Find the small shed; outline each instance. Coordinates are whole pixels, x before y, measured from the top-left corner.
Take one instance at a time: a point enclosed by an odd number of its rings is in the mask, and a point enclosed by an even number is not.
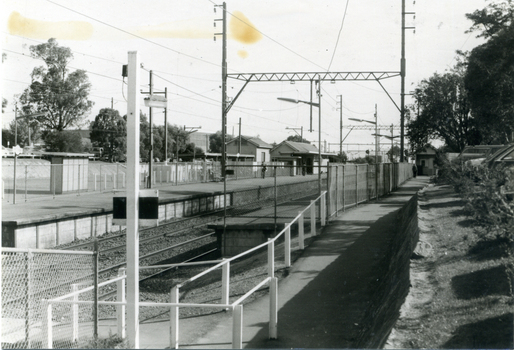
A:
[[[418,175],[423,175],[430,176],[435,175],[435,164],[436,152],[435,148],[428,144],[422,151],[416,154],[416,164],[418,171]]]
[[[271,155],[272,161],[283,162],[288,165],[296,166],[296,175],[303,174],[318,174],[318,160],[319,152],[318,148],[311,144],[289,141],[283,141],[271,150]],[[322,152],[321,154],[322,158],[322,166],[326,166],[328,163],[328,156],[334,154]]]
[[[88,189],[88,174],[89,158],[94,156],[93,154],[56,152],[41,152],[40,156],[50,160],[51,164],[50,181],[50,189],[52,193],[61,194],[68,192],[74,192]]]

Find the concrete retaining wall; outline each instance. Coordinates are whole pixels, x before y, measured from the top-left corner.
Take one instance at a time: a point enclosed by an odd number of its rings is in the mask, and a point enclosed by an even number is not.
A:
[[[360,335],[358,348],[382,348],[391,330],[399,316],[399,311],[408,293],[410,286],[410,259],[419,238],[417,211],[417,195],[413,197],[407,204],[397,212],[396,221],[397,233],[390,244],[389,249],[379,266],[382,268],[383,276],[373,287],[375,292],[370,301],[363,324],[366,325]]]
[[[99,236],[109,232],[120,230],[120,226],[112,225],[112,211],[100,210],[96,211],[73,216],[54,217],[45,219],[38,219],[27,222],[2,221],[2,247],[50,249],[58,245],[69,243],[75,240]],[[222,209],[224,205],[224,199],[222,194],[205,194],[185,199],[171,200],[159,204],[159,223],[175,218],[180,218]],[[231,201],[227,197],[227,202]]]

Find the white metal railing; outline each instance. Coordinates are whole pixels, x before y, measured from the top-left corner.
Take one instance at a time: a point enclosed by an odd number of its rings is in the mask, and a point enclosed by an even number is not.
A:
[[[284,234],[284,262],[286,267],[291,267],[291,226],[298,221],[298,233],[299,249],[305,249],[304,218],[307,213],[310,217],[311,236],[316,236],[316,203],[319,202],[321,215],[320,219],[322,227],[326,225],[326,192],[324,192],[305,208],[273,238],[268,239],[268,241],[232,257],[214,261],[194,262],[140,267],[140,269],[148,269],[183,266],[214,264],[214,265],[171,289],[169,303],[139,302],[140,307],[166,307],[170,309],[170,348],[179,348],[179,309],[184,307],[201,308],[213,308],[231,310],[233,319],[232,340],[232,348],[242,349],[243,331],[243,302],[256,291],[265,285],[269,285],[270,304],[269,327],[269,339],[276,339],[278,331],[278,278],[274,276],[275,264],[275,242]],[[267,264],[268,276],[239,298],[233,302],[229,303],[230,277],[230,266],[231,262],[242,257],[267,246]],[[222,268],[221,285],[221,302],[217,304],[191,303],[179,303],[180,288],[186,284],[196,280],[219,268]],[[81,294],[93,290],[94,286],[79,289],[76,285],[71,293],[49,300],[43,300],[44,304],[43,327],[44,340],[43,347],[50,349],[53,345],[52,334],[52,309],[55,304],[72,304],[72,341],[77,341],[79,324],[78,311],[78,304],[93,304],[91,300],[81,301],[77,298]],[[117,283],[117,301],[97,301],[98,305],[109,305],[116,306],[117,312],[117,328],[118,336],[124,339],[126,338],[125,325],[125,308],[127,304],[125,293],[125,281],[126,277],[125,268],[121,268],[118,273],[118,277],[98,284],[98,288],[114,283]]]

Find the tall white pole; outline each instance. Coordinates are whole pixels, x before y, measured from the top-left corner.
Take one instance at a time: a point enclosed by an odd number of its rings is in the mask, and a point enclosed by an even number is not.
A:
[[[133,348],[139,348],[139,234],[138,230],[139,180],[139,150],[140,130],[139,126],[140,96],[140,80],[139,73],[140,65],[139,56],[137,51],[130,51],[128,54],[128,81],[127,112],[127,206],[126,215],[127,213],[126,245],[127,267],[127,307],[127,331],[129,346]]]

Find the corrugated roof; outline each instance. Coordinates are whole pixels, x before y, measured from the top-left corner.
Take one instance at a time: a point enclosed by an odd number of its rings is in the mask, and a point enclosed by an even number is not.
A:
[[[300,142],[288,141],[283,141],[282,143],[275,147],[275,149],[279,147],[284,144],[288,145],[290,147],[298,153],[318,153],[318,148],[311,144],[304,143]]]
[[[248,136],[242,135],[241,138],[242,139],[247,141],[253,144],[257,147],[262,148],[269,148],[269,149],[273,148],[273,146],[264,141],[257,137]],[[232,143],[237,141],[239,140],[239,136],[238,136],[228,142],[228,143]]]

